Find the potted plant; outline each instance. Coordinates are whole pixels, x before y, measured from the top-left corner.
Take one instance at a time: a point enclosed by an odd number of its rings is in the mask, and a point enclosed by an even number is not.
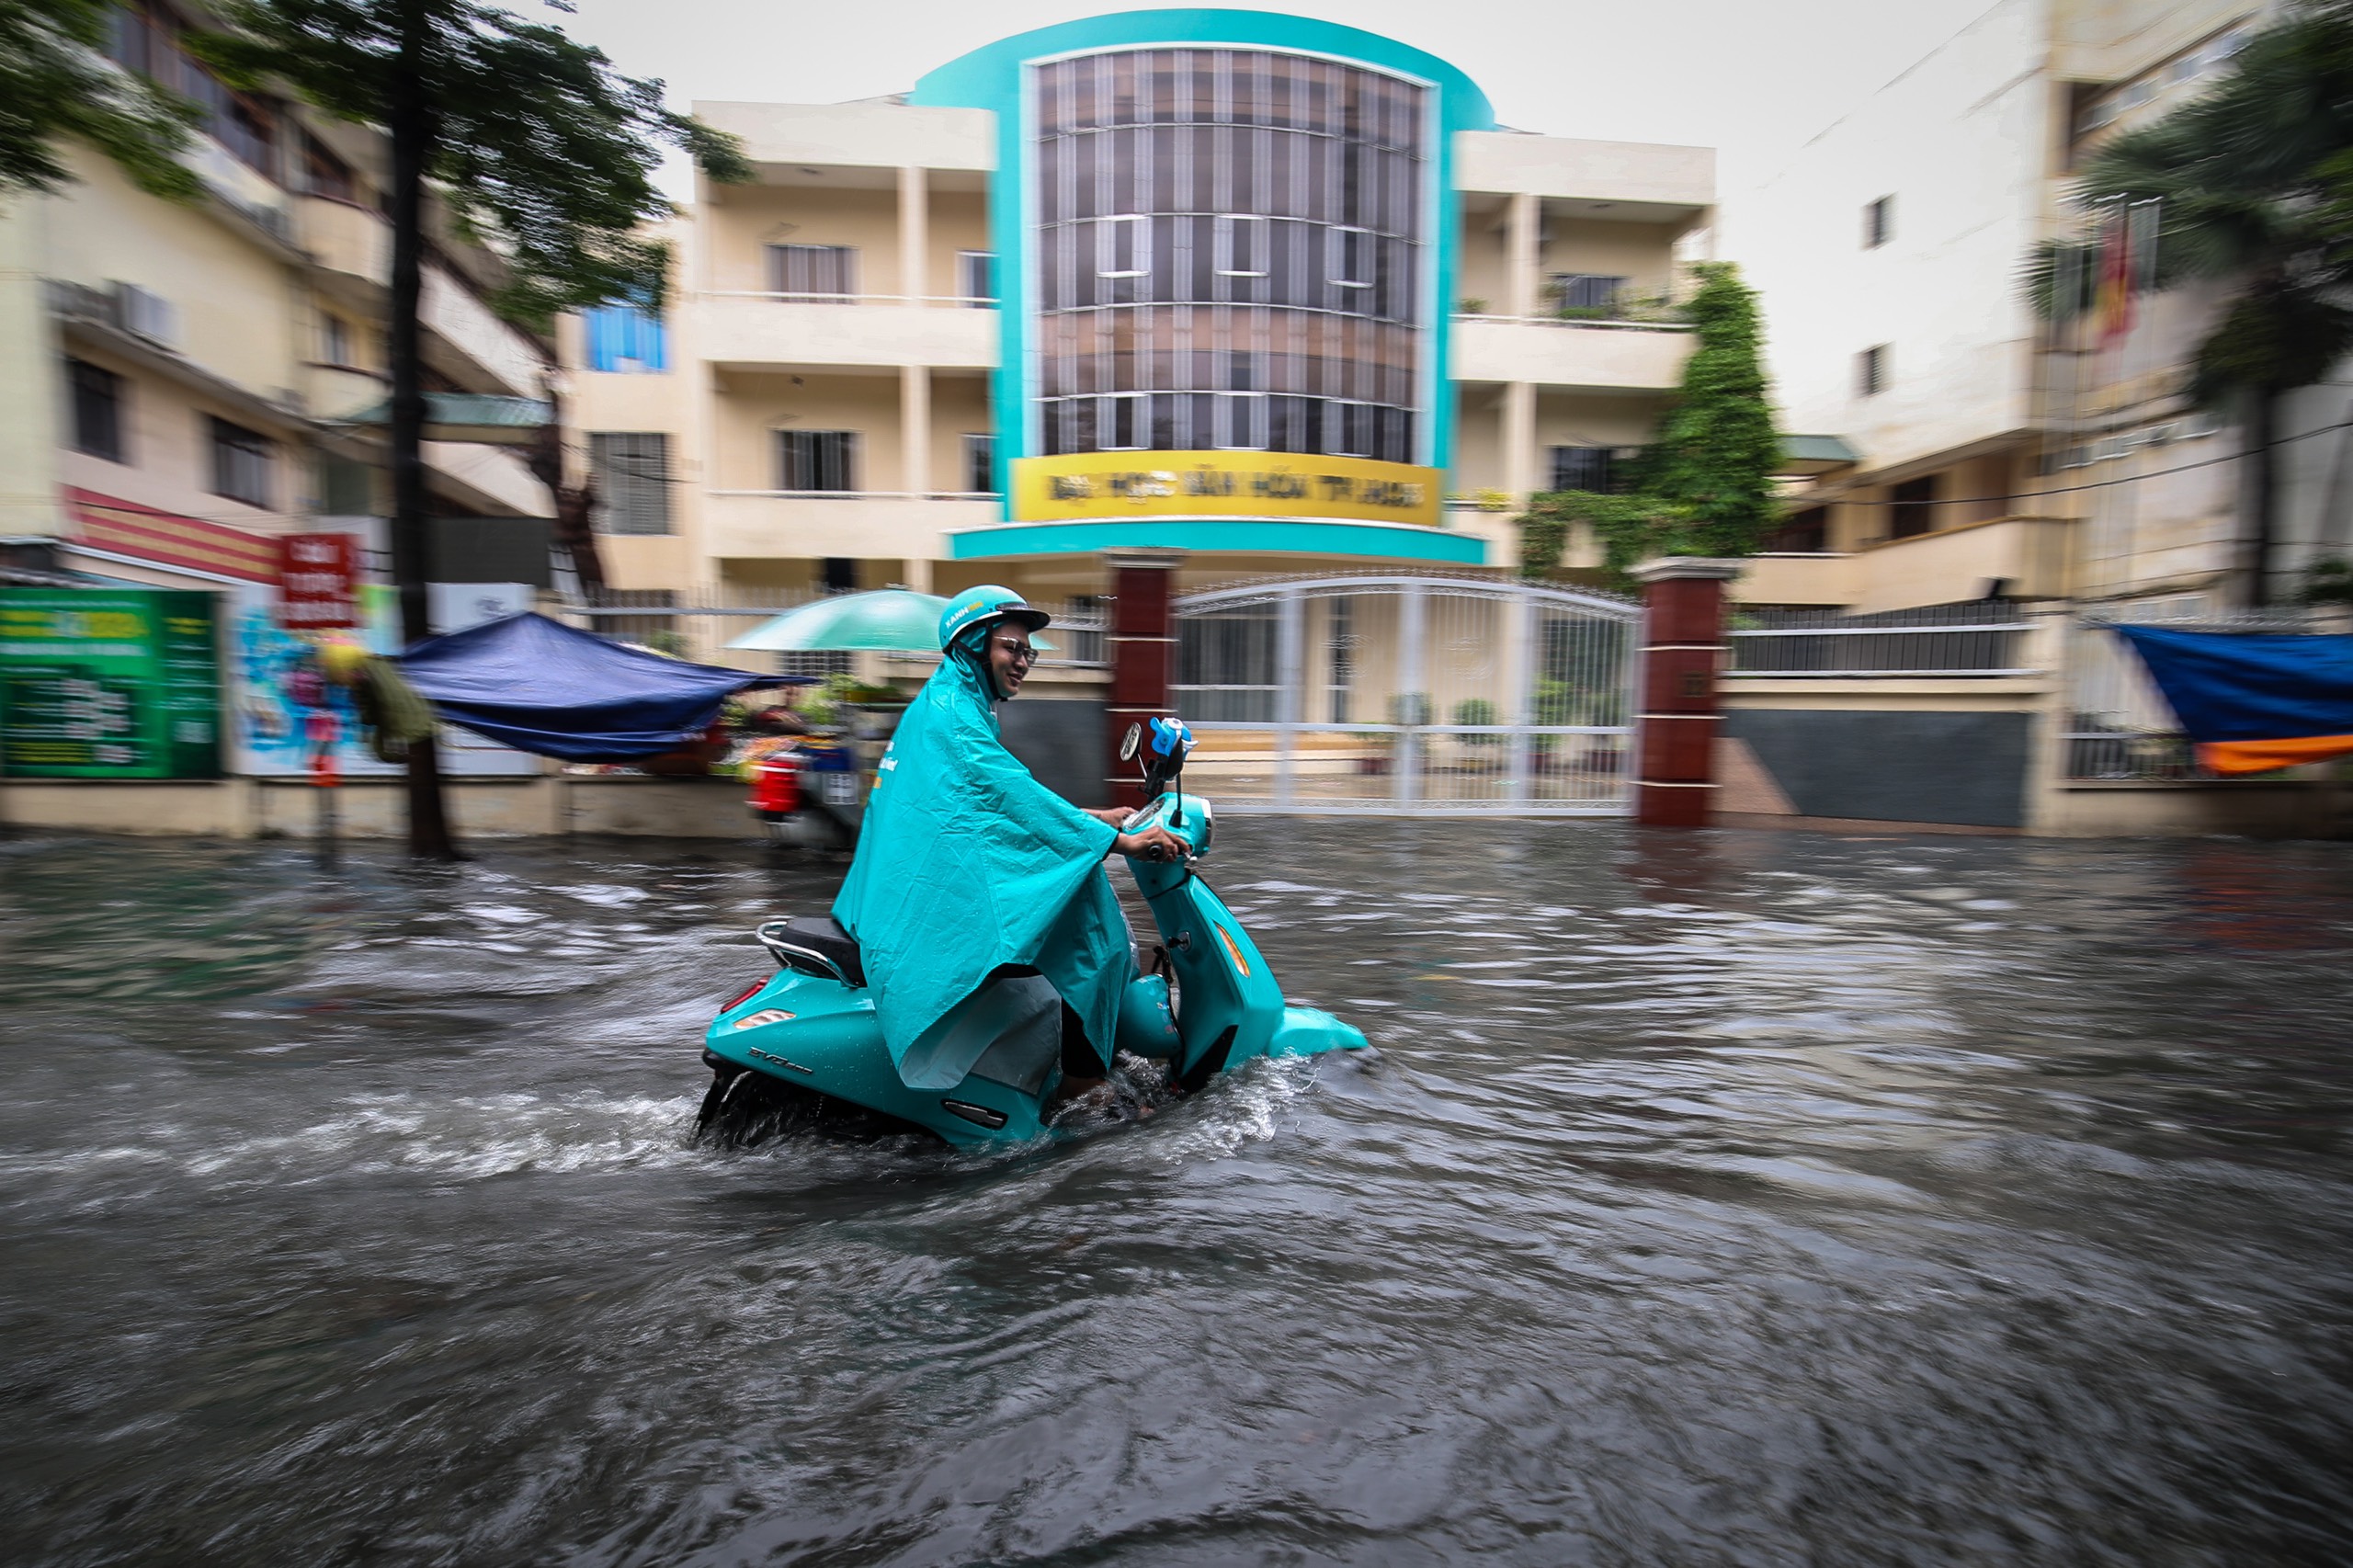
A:
[[[1450,721],[1457,727],[1493,726],[1498,722],[1496,708],[1493,702],[1483,698],[1470,698],[1455,703]],[[1474,771],[1494,771],[1498,766],[1497,760],[1488,754],[1506,737],[1494,733],[1472,733],[1459,736],[1461,743],[1471,753],[1470,765]]]

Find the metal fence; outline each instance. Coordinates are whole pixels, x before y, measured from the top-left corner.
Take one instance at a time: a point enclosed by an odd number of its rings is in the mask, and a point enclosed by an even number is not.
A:
[[[1736,612],[1729,636],[1732,676],[1832,678],[1891,676],[2003,677],[2040,673],[2027,665],[2025,642],[2032,623],[2014,603],[1988,600],[1921,607],[1876,614],[1848,615],[1830,610],[1767,608]]]
[[[1200,740],[1188,773],[1223,809],[1320,813],[1401,812],[1483,814],[1623,814],[1629,807],[1637,606],[1612,597],[1480,577],[1381,575],[1265,580],[1192,595],[1177,600],[1175,699]]]
[[[2213,609],[2206,595],[2191,594],[2111,607],[2086,615],[2067,629],[2066,776],[2074,779],[2127,781],[2206,778],[2212,776],[2198,765],[2193,746],[2180,733],[2178,721],[2137,655],[2109,626],[2120,623],[2167,626],[2175,629],[2254,632],[2302,632],[2315,630],[2310,611],[2295,608],[2258,611]]]

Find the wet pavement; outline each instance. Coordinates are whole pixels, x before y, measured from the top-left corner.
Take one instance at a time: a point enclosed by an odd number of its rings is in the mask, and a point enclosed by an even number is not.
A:
[[[324,872],[302,847],[50,838],[0,843],[0,1550],[9,1563],[2303,1563],[2353,1558],[2353,846],[1643,834],[1623,825],[1234,820],[1208,867],[1291,992],[1361,1024],[1377,1055],[1256,1066],[1142,1123],[1008,1155],[805,1142],[727,1153],[690,1143],[702,1024],[767,963],[747,935],[756,919],[824,906],[841,867],[705,842],[483,846],[472,865],[418,871],[371,846]]]

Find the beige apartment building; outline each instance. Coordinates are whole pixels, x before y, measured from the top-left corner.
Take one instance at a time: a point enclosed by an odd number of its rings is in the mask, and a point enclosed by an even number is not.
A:
[[[1790,428],[1836,433],[1854,457],[1791,497],[1790,527],[1738,590],[1753,603],[1880,611],[1975,598],[1997,588],[2015,597],[2217,610],[2251,601],[2241,495],[2238,431],[2182,396],[2187,361],[2227,290],[2209,285],[2139,296],[2129,333],[2104,337],[2091,322],[2053,328],[2032,312],[2018,285],[2024,260],[2040,241],[2096,239],[2113,214],[2084,211],[2073,199],[2073,171],[2101,140],[2165,114],[2209,86],[2268,7],[2254,0],[2007,0],[1837,117],[1726,223],[1726,240],[1763,297],[1772,377]],[[2342,433],[2290,443],[2282,468],[2288,516],[2274,552],[2272,597],[2290,593],[2313,560],[2353,551],[2353,506]],[[2314,431],[2347,418],[2349,392],[2340,381],[2293,395],[2280,435]],[[2135,272],[2151,265],[2154,213],[2132,216]]]
[[[701,188],[675,222],[673,289],[657,309],[594,311],[563,327],[569,413],[597,493],[607,574],[630,601],[748,607],[807,592],[900,584],[944,592],[994,579],[1056,602],[1106,592],[1105,551],[1178,550],[1182,587],[1280,572],[1509,572],[1521,499],[1562,483],[1596,484],[1650,435],[1690,352],[1688,330],[1665,317],[1682,259],[1705,253],[1715,198],[1709,150],[1566,140],[1497,128],[1478,89],[1439,60],[1353,28],[1255,12],[1141,12],[1087,19],[1006,40],[929,73],[908,95],[835,106],[697,103],[698,116],[744,140],[757,183]],[[675,628],[706,649],[743,622],[679,616]]]
[[[176,45],[183,17],[152,0],[120,9],[110,54],[198,101],[207,117],[187,156],[204,182],[203,199],[187,206],[144,194],[92,149],[67,149],[77,182],[51,196],[20,196],[0,206],[0,564],[18,576],[199,588],[276,583],[278,535],[322,528],[361,534],[381,565],[388,500],[381,460],[390,230],[380,201],[387,169],[381,136],[290,104],[232,92]],[[425,274],[424,327],[433,420],[426,453],[431,506],[448,518],[545,519],[552,508],[513,441],[531,437],[551,347],[498,319],[483,301],[502,276],[494,254],[441,228],[433,237]],[[461,571],[468,533],[446,529]]]

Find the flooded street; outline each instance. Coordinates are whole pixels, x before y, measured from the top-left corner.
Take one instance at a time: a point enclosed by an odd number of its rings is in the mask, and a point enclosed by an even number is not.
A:
[[[1641,834],[1626,825],[1232,820],[1207,867],[1291,993],[1363,1026],[1378,1055],[1256,1065],[1143,1123],[1006,1157],[817,1142],[717,1153],[690,1144],[702,1026],[769,963],[748,935],[760,917],[823,910],[843,868],[721,843],[483,844],[469,866],[416,871],[373,846],[325,873],[301,846],[54,839],[0,842],[0,1529],[9,1563],[2294,1563],[2353,1557],[2353,846]]]

